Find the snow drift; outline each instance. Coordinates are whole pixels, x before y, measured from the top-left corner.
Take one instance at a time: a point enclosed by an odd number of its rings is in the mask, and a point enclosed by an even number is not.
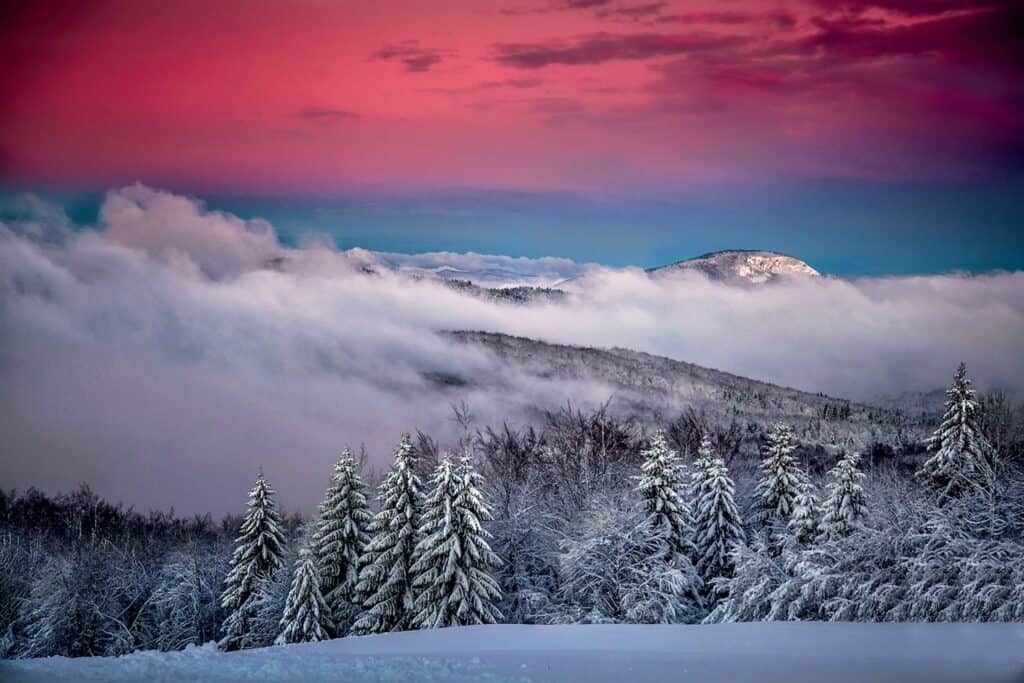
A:
[[[789,683],[871,682],[976,683],[1019,681],[1024,674],[1024,624],[874,624],[777,622],[696,626],[534,626],[512,625],[466,627],[347,638],[313,644],[290,645],[229,653],[220,652],[211,645],[172,653],[142,652],[115,658],[48,659],[0,661],[0,678],[11,683],[54,681],[131,681],[192,682],[267,681],[313,683],[320,681],[583,681],[587,683],[658,682],[663,681]]]

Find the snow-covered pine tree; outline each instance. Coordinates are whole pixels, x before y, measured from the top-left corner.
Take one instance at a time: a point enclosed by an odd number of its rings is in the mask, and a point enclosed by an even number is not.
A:
[[[477,470],[470,455],[464,455],[460,460],[457,472],[461,484],[459,496],[456,501],[463,518],[463,526],[466,530],[464,549],[473,560],[475,582],[470,584],[473,602],[471,614],[476,623],[493,623],[502,618],[502,614],[493,603],[502,599],[501,586],[490,572],[501,565],[501,559],[492,549],[490,543],[493,535],[482,525],[494,519],[491,507],[485,502],[483,476]],[[487,589],[489,597],[484,598],[484,586],[493,586],[493,590]]]
[[[316,642],[328,639],[333,625],[328,608],[320,589],[321,580],[315,559],[309,549],[303,548],[298,559],[282,617],[280,621],[281,631],[274,644],[283,644],[305,642]]]
[[[678,458],[678,454],[669,448],[664,433],[659,430],[653,435],[649,448],[641,452],[642,459],[641,474],[638,478],[638,489],[645,503],[649,526],[654,534],[664,539],[670,556],[665,559],[674,564],[688,563],[697,554],[693,541],[693,522],[690,509],[680,496],[685,487],[685,468]]]
[[[793,502],[793,512],[788,523],[788,529],[795,541],[800,544],[809,543],[818,534],[818,501],[813,486],[809,480],[804,480],[801,484],[799,492]]]
[[[371,529],[373,536],[360,561],[359,579],[356,588],[357,597],[364,610],[351,627],[350,633],[356,635],[406,630],[410,628],[415,611],[415,590],[412,584],[411,568],[416,559],[415,550],[419,520],[422,506],[420,481],[415,473],[416,455],[409,434],[403,434],[394,456],[394,464],[379,489],[380,509],[372,520]]]
[[[284,612],[298,560],[299,551],[304,545],[298,548],[288,547],[282,560],[282,567],[259,581],[257,588],[257,596],[254,600],[255,605],[253,617],[250,621],[250,629],[247,638],[247,647],[266,647],[274,644],[281,631],[280,621]]]
[[[697,555],[696,568],[708,586],[713,579],[730,576],[733,567],[733,553],[736,546],[744,542],[745,536],[739,511],[734,500],[734,484],[722,459],[714,454],[710,441],[705,434],[702,440],[692,479],[692,490],[695,503],[694,520]]]
[[[992,483],[992,469],[993,449],[983,434],[980,425],[979,405],[970,381],[967,377],[965,364],[960,363],[952,385],[946,392],[948,397],[943,421],[930,440],[930,446],[937,451],[921,467],[917,474],[943,499],[955,497],[968,490],[988,490]]]
[[[823,513],[819,528],[821,535],[827,539],[833,539],[849,535],[860,523],[866,513],[865,495],[861,485],[864,474],[857,468],[861,457],[853,451],[842,457],[830,474],[832,480],[827,486],[828,495],[823,506]]]
[[[701,437],[701,441],[698,450],[697,456],[693,462],[694,471],[690,476],[690,492],[692,503],[694,506],[699,495],[698,486],[709,479],[711,469],[714,468],[715,454],[709,438],[706,435]]]
[[[579,521],[579,526],[560,542],[558,587],[544,611],[538,615],[546,623],[695,623],[704,616],[703,583],[688,561],[678,567],[668,560],[665,540],[651,535],[645,511],[635,504],[634,495],[599,495]]]
[[[418,558],[413,567],[415,587],[417,591],[416,614],[412,624],[417,628],[433,628],[494,623],[501,615],[493,603],[501,597],[499,585],[489,572],[501,563],[487,542],[489,534],[481,525],[492,517],[480,491],[480,477],[468,458],[463,458],[458,468],[447,455],[437,467],[431,479],[432,490],[426,502],[416,552]]]
[[[806,477],[794,455],[796,450],[791,429],[786,423],[777,423],[768,435],[766,451],[760,464],[761,476],[754,493],[760,508],[757,517],[758,521],[769,524],[777,522],[783,524],[788,522],[793,513],[795,500]]]
[[[331,484],[319,509],[319,516],[311,545],[311,550],[320,574],[320,590],[327,605],[331,619],[331,636],[341,637],[360,610],[355,599],[355,590],[358,580],[360,558],[370,540],[368,530],[372,521],[372,516],[367,506],[365,487],[350,452],[347,448],[335,466]]]
[[[725,596],[705,618],[704,623],[750,622],[767,620],[772,606],[773,594],[790,578],[785,570],[783,558],[773,551],[773,541],[762,533],[756,533],[748,545],[738,545],[734,553],[735,570],[732,577],[723,584]]]
[[[284,544],[280,518],[273,499],[274,492],[260,470],[255,484],[249,495],[248,509],[242,525],[230,566],[221,600],[222,607],[230,611],[223,627],[225,634],[218,646],[225,650],[234,650],[252,646],[249,637],[253,621],[259,608],[259,583],[281,567]]]

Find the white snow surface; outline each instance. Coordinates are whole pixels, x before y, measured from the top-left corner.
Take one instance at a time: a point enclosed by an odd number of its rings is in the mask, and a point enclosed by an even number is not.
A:
[[[820,276],[819,272],[803,261],[791,256],[769,251],[741,250],[727,250],[706,254],[649,270],[654,277],[670,276],[685,270],[696,270],[702,272],[712,280],[734,283],[760,284],[765,283],[779,276]]]
[[[304,681],[573,681],[621,683],[653,681],[795,683],[919,681],[923,683],[1010,681],[1024,681],[1024,624],[878,624],[777,622],[681,626],[599,625],[534,626],[516,625],[477,626],[345,638],[321,643],[289,645],[229,653],[220,652],[211,644],[171,653],[141,652],[114,658],[52,658],[0,661],[0,680],[10,683],[25,681],[144,681],[148,683],[187,681]]]

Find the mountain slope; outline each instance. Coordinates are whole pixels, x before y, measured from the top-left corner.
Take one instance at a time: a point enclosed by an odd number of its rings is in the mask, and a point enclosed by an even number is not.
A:
[[[791,256],[769,251],[743,250],[726,250],[706,254],[659,267],[648,269],[648,273],[654,277],[662,277],[689,270],[696,270],[703,273],[712,280],[734,283],[760,284],[781,276],[820,276],[819,272],[803,261]]]
[[[580,386],[597,385],[589,394],[612,398],[616,409],[649,421],[659,414],[668,418],[690,408],[703,413],[712,423],[727,424],[735,420],[746,426],[766,427],[779,419],[791,423],[805,441],[844,446],[857,446],[898,434],[910,441],[922,438],[935,424],[935,415],[922,412],[912,415],[891,407],[877,407],[767,383],[681,361],[621,348],[603,349],[552,344],[532,339],[480,331],[457,331],[443,333],[455,342],[486,350],[496,359],[493,377],[464,379],[452,383],[456,386],[516,383],[520,386],[545,383]]]

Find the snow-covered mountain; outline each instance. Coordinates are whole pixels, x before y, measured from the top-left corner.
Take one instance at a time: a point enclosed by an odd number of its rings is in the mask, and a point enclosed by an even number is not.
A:
[[[389,270],[412,276],[450,281],[468,281],[477,286],[487,288],[526,286],[556,288],[572,283],[579,284],[587,281],[589,276],[603,272],[621,270],[592,263],[578,263],[569,259],[552,257],[530,258],[468,253],[461,254],[445,252],[414,254],[378,252],[356,248],[345,251],[348,259],[368,273],[380,269]],[[803,261],[791,256],[771,251],[741,250],[724,250],[645,270],[651,277],[660,278],[684,271],[698,270],[713,280],[734,284],[760,284],[781,276],[820,276],[819,272]]]
[[[698,270],[714,280],[726,282],[760,284],[771,280],[779,276],[820,276],[819,272],[803,261],[794,257],[776,252],[751,250],[726,250],[710,253],[647,270],[653,277],[663,277],[687,270]]]

